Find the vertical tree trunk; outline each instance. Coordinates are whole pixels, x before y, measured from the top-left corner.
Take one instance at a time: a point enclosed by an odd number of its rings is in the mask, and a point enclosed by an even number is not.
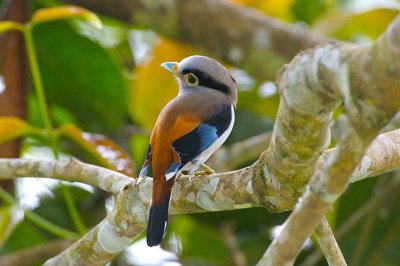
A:
[[[0,116],[17,116],[21,118],[25,118],[26,114],[28,77],[27,66],[24,43],[22,33],[15,31],[10,31],[0,36]],[[24,0],[8,0],[3,3],[1,20],[10,20],[20,22],[26,22],[27,5],[28,1]],[[19,141],[11,141],[0,145],[0,157],[7,158],[18,157],[19,153]],[[0,185],[9,191],[12,189],[13,181],[2,181]]]

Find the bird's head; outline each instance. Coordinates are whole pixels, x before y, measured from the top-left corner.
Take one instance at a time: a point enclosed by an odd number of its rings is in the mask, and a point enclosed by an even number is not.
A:
[[[237,96],[236,81],[225,67],[215,60],[205,56],[196,55],[185,58],[180,62],[166,62],[160,65],[175,75],[180,85],[179,94],[198,92],[199,93],[207,91],[217,91],[227,96],[232,104],[235,104],[237,100]]]

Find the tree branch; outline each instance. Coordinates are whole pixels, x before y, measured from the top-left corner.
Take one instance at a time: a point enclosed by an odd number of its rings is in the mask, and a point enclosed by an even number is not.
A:
[[[299,115],[309,115],[307,122],[324,120],[331,115],[334,107],[343,100],[349,121],[349,126],[339,142],[338,146],[321,169],[315,174],[306,192],[286,222],[282,231],[274,240],[260,261],[258,265],[287,265],[293,263],[304,242],[319,222],[328,208],[345,190],[354,169],[361,161],[369,143],[386,123],[396,114],[400,106],[399,84],[400,62],[400,15],[373,46],[360,48],[342,44],[326,45],[301,54],[292,61],[282,73],[279,83],[283,99],[278,120],[295,121]],[[283,139],[295,145],[302,145],[299,138]],[[285,159],[291,162],[304,157],[302,152],[295,152],[297,157]],[[309,125],[303,126],[293,129],[301,135]],[[276,141],[274,137],[275,133],[282,137],[279,126],[274,132],[272,143]],[[312,98],[306,102],[314,104],[305,105],[304,97]],[[278,154],[283,149],[277,149],[273,154]],[[282,117],[286,110],[288,117]],[[277,121],[278,125],[285,122]],[[324,127],[320,129],[327,133]],[[272,167],[276,166],[273,161]],[[292,177],[289,182],[293,181]]]
[[[245,255],[241,252],[238,242],[234,233],[235,225],[234,221],[225,221],[220,227],[220,231],[221,233],[226,246],[230,254],[230,256],[234,266],[243,266],[247,265],[246,259]]]
[[[324,216],[318,225],[315,230],[315,234],[317,238],[320,245],[321,249],[325,256],[329,265],[333,265],[337,266],[342,265],[347,265],[342,253],[337,243],[334,235],[330,227],[329,223]]]
[[[75,182],[82,182],[102,189],[112,193],[116,193],[127,184],[135,181],[135,179],[119,173],[100,167],[84,163],[74,159],[67,161],[43,160],[10,159],[0,159],[0,179],[11,179],[19,177],[31,177],[54,178],[66,181]]]
[[[379,206],[383,200],[388,195],[392,195],[396,193],[400,186],[400,174],[396,173],[393,177],[388,180],[382,180],[378,183],[374,192],[370,199],[357,209],[353,213],[337,230],[335,235],[337,240],[341,239],[359,222],[367,216],[376,208],[379,208]],[[315,265],[321,259],[322,255],[319,249],[317,249],[300,265],[304,266],[308,266]]]
[[[147,220],[147,213],[151,195],[151,178],[146,178],[138,185],[134,185],[133,179],[113,171],[74,160],[67,161],[10,159],[0,159],[0,179],[8,179],[20,177],[52,177],[67,181],[84,182],[114,193],[117,191],[114,209],[102,222],[61,254],[48,262],[48,265],[70,259],[72,254],[80,254],[80,264],[106,263],[127,247],[136,236],[144,230]],[[196,177],[182,177],[178,179],[172,195],[171,214],[211,211],[219,211],[262,206],[267,208],[271,211],[283,208],[275,203],[282,202],[278,194],[265,199],[264,194],[256,192],[272,189],[266,183],[259,180],[268,177],[268,172],[262,172],[257,168],[258,163],[249,167],[232,172]],[[400,129],[380,135],[371,145],[361,164],[356,168],[353,174],[355,181],[395,169],[400,167]],[[325,158],[335,150],[328,150],[321,157],[319,165],[323,164]],[[263,187],[257,187],[262,183]],[[382,160],[383,156],[387,160]]]
[[[99,13],[117,18],[136,26],[149,28],[161,34],[185,44],[191,45],[203,53],[206,53],[247,71],[254,77],[264,80],[273,80],[277,70],[290,60],[299,52],[320,43],[328,41],[327,38],[313,34],[300,26],[293,25],[277,20],[248,7],[234,4],[221,0],[182,0],[160,1],[130,0],[64,0],[64,2],[80,5]]]
[[[44,244],[39,245],[23,249],[12,253],[8,255],[4,255],[0,257],[0,265],[9,265],[28,266],[33,265],[37,263],[42,263],[47,259],[61,252],[68,247],[72,242],[68,240],[54,240],[56,241],[51,241]]]
[[[302,199],[285,224],[283,231],[273,242],[260,263],[264,265],[286,265],[293,262],[304,241],[314,229],[332,203],[345,189],[351,174],[356,166],[361,178],[372,175],[375,153],[371,153],[372,158],[363,155],[369,143],[383,126],[398,110],[400,103],[398,92],[400,65],[400,19],[397,19],[373,47],[361,47],[338,43],[324,45],[300,54],[281,72],[279,87],[282,97],[270,147],[254,165],[237,171],[195,178],[181,178],[174,188],[171,213],[225,210],[257,206],[263,206],[272,211],[282,211],[292,209],[297,199],[304,192],[310,176],[314,175],[311,183]],[[199,1],[169,1],[170,6],[150,1],[121,1],[130,17],[132,8],[138,8],[134,16],[134,23],[145,23],[152,15],[152,27],[157,27],[179,40],[185,38],[195,41],[205,40],[204,46],[214,48],[215,44],[208,41],[225,39],[223,52],[216,50],[215,54],[226,52],[218,56],[241,66],[257,77],[267,77],[275,67],[285,62],[278,47],[291,43],[290,34],[275,36],[272,27],[265,31],[258,24],[265,22],[264,17],[249,11],[244,11],[245,16],[237,17],[240,25],[227,24],[221,8],[228,7],[234,9],[226,9],[230,18],[235,15],[240,16],[241,10],[224,2],[207,0]],[[113,175],[102,177],[100,168],[92,168],[94,181],[84,179],[91,184],[100,184],[103,188],[114,192],[128,183],[116,196],[115,207],[106,219],[68,249],[47,263],[65,263],[72,258],[81,264],[98,264],[108,261],[126,247],[145,228],[151,185],[148,178],[137,186],[121,177],[123,181],[116,185],[105,182]],[[330,139],[328,126],[333,109],[343,101],[350,125],[336,148],[323,166],[317,171],[320,155],[326,148]],[[271,43],[261,47],[238,47],[240,57],[231,55],[233,48],[224,46],[244,39],[257,40],[257,34],[263,34],[261,40],[270,39]],[[194,24],[213,30],[215,25],[209,25],[212,15],[215,20],[220,21],[223,31],[207,32],[210,40],[199,35],[200,29],[187,27]],[[197,4],[204,2],[213,9],[206,11],[211,15],[203,22]],[[54,173],[60,177],[57,167],[49,168],[42,166],[35,170],[47,175]],[[230,34],[243,31],[246,23],[258,31],[236,37]],[[0,164],[0,174],[7,173],[14,163]],[[384,170],[389,170],[400,166],[386,159]],[[72,160],[70,168],[78,176],[81,172],[74,168]],[[296,52],[304,48],[297,39]],[[109,6],[107,1],[94,0],[90,3],[102,3]],[[63,167],[65,175],[76,181]],[[398,141],[400,134],[396,131],[394,138]],[[273,67],[264,64],[271,60]],[[251,41],[252,45],[258,45],[258,41]],[[397,152],[394,160],[400,160]],[[393,144],[384,143],[385,148]],[[277,22],[269,22],[273,27]],[[161,15],[159,21],[155,15]],[[275,44],[275,40],[283,40]]]

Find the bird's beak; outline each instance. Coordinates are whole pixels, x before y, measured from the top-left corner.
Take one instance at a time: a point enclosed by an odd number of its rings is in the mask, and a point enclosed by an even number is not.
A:
[[[166,69],[172,73],[172,74],[176,76],[178,73],[178,63],[176,62],[165,62],[161,64],[161,68],[162,67]]]

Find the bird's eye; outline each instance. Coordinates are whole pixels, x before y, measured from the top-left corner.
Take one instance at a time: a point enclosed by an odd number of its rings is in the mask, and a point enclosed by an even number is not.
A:
[[[198,85],[199,81],[198,83],[198,79],[194,74],[190,73],[185,75],[185,80],[188,85],[193,86],[194,86]]]

